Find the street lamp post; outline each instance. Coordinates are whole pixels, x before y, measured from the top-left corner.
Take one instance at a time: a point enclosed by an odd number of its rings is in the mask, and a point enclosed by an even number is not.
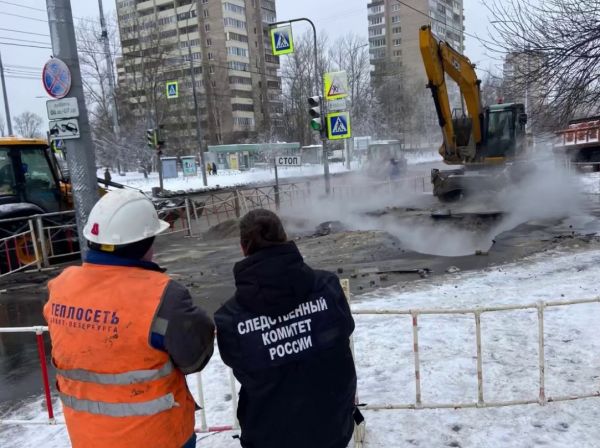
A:
[[[194,103],[196,127],[196,139],[199,146],[200,154],[200,161],[203,185],[207,186],[206,166],[203,143],[204,138],[201,123],[200,112],[198,102],[196,85],[194,67],[190,42],[189,33],[186,31],[189,62],[190,78],[192,85],[193,99]],[[193,2],[192,3],[188,12],[191,17],[191,11],[193,6],[197,6],[196,11],[197,15],[199,12],[199,1]],[[187,23],[190,17],[187,17],[186,22],[186,30],[187,28]]]

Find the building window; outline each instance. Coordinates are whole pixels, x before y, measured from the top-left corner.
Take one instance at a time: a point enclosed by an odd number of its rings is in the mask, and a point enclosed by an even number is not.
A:
[[[264,22],[271,23],[276,22],[276,17],[274,14],[263,11],[262,15],[263,21]]]
[[[214,74],[214,67],[215,66],[211,65],[209,67],[209,72],[210,74]]]
[[[244,127],[250,127],[254,126],[254,120],[253,118],[241,117],[233,117],[233,121],[235,126]]]
[[[238,76],[230,76],[229,79],[230,84],[234,84],[245,85],[251,86],[252,84],[252,80],[253,79],[244,77]]]
[[[228,68],[232,70],[243,71],[248,71],[249,67],[248,63],[241,62],[237,61],[228,61]]]
[[[279,57],[277,56],[272,55],[268,53],[266,53],[265,56],[265,62],[278,64],[279,62]]]
[[[225,18],[224,19],[224,25],[230,27],[241,29],[246,29],[246,22],[244,21],[232,18],[227,17]]]
[[[393,54],[394,57],[398,57],[402,56],[402,51],[400,50],[395,50],[394,49]]]
[[[382,24],[384,23],[384,18],[382,17],[376,17],[374,18],[370,18],[369,21],[369,25],[372,26]]]
[[[383,6],[381,5],[377,5],[379,6],[374,6],[369,8],[369,14],[377,14],[382,12],[383,10]]]
[[[392,33],[395,34],[401,34],[401,27],[399,26],[395,27],[392,28]]]
[[[400,4],[393,4],[392,7],[392,11],[395,12],[400,10]]]
[[[196,17],[196,10],[192,10],[192,11],[177,14],[177,20],[180,21],[185,20]]]
[[[385,49],[377,49],[375,50],[370,50],[371,58],[372,59],[380,59],[385,57]]]
[[[168,16],[170,17],[165,17],[159,18],[157,22],[159,26],[163,26],[174,22],[175,20],[175,16]]]
[[[223,4],[223,8],[226,12],[227,11],[243,15],[245,15],[245,8],[228,2],[227,2]]]
[[[233,103],[232,106],[232,111],[239,111],[254,112],[254,105],[252,104],[245,104]]]
[[[369,35],[370,37],[383,35],[384,33],[384,28],[372,28],[370,29],[369,30]]]
[[[181,47],[179,48],[187,48],[188,46],[192,47],[199,46],[200,42],[199,43],[199,39],[190,39],[192,40],[180,42],[179,46]]]
[[[244,43],[248,43],[248,38],[247,36],[232,32],[228,32],[227,35],[227,40],[232,40]]]
[[[212,46],[212,41],[209,37],[207,40],[206,38],[206,44],[208,47]]]
[[[192,57],[191,58],[193,60],[201,60],[202,56],[203,55],[199,52],[196,52],[191,54]],[[188,62],[190,61],[190,55],[188,54],[184,54],[183,57],[184,61]],[[175,61],[177,61],[176,58]],[[176,65],[178,64],[173,64]]]
[[[370,46],[373,47],[379,47],[384,46],[386,45],[386,41],[385,38],[380,38],[382,39],[375,39],[370,41]]]
[[[206,32],[210,32],[210,23],[209,25],[208,23],[204,25],[205,30]]]
[[[227,47],[227,52],[229,55],[243,57],[248,57],[248,50],[243,48],[237,47]]]
[[[392,18],[391,22],[394,23],[399,23],[400,21],[400,16],[396,15],[397,16],[392,16]]]
[[[212,52],[208,52],[208,60],[214,60],[214,54]]]
[[[208,18],[209,16],[209,14],[208,9],[204,9],[203,12],[204,18]]]
[[[401,39],[394,39],[393,42],[394,46],[401,46]]]

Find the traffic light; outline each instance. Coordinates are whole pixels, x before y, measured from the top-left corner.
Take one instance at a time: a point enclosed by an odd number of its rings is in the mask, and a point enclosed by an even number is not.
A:
[[[322,109],[322,96],[314,96],[308,98],[308,103],[310,107],[309,113],[311,117],[311,128],[315,131],[322,132],[324,128],[323,124]]]
[[[147,141],[147,145],[153,150],[157,149],[156,148],[157,142],[157,133],[156,129],[147,129],[146,134]]]
[[[159,125],[159,128],[155,130],[156,132],[156,144],[162,146],[166,145],[165,144],[165,134],[164,125]]]

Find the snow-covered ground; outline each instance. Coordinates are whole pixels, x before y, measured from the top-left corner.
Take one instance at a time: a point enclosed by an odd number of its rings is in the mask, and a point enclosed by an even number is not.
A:
[[[585,173],[580,176],[581,182],[586,193],[595,194],[600,194],[600,172],[593,173]]]
[[[520,448],[536,446],[592,448],[600,445],[600,397],[563,403],[550,403],[545,406],[529,405],[493,409],[394,411],[367,411],[367,447],[459,447]],[[454,274],[395,286],[358,297],[353,306],[355,310],[379,308],[408,309],[439,308],[464,308],[511,304],[529,304],[541,300],[572,300],[597,297],[600,289],[600,250],[578,248],[570,251],[547,252],[515,263],[479,271]],[[360,402],[369,404],[410,403],[414,401],[414,381],[411,322],[408,317],[357,315],[355,337]],[[538,392],[537,318],[534,310],[483,314],[482,319],[483,369],[485,400],[536,399]],[[477,398],[475,326],[473,316],[422,316],[419,321],[423,403],[475,402]],[[600,304],[571,306],[547,309],[545,318],[546,392],[549,397],[598,391],[600,372],[600,341],[597,330],[600,313]],[[232,422],[231,395],[226,371],[217,353],[203,374],[209,425],[226,425]],[[0,447],[67,447],[68,439],[64,427],[28,426],[12,426],[0,430]],[[43,421],[42,398],[36,397],[2,418],[23,417]],[[200,437],[197,447],[226,448],[240,446],[228,433]],[[190,377],[190,385],[195,394],[195,379]]]
[[[254,168],[248,171],[228,170],[219,170],[217,176],[207,176],[208,188],[229,187],[264,182],[274,182],[274,169]],[[111,173],[112,181],[148,192],[154,187],[159,185],[158,172],[151,173],[146,180],[141,172],[128,172],[125,176],[121,176],[117,173]],[[177,179],[164,179],[164,189],[175,191],[201,190],[206,188],[202,185],[201,173],[197,176],[184,177],[181,172]],[[299,167],[278,167],[278,174],[280,179],[316,176],[323,174],[323,165],[304,165]],[[424,152],[419,154],[409,154],[407,158],[409,164],[417,164],[442,160],[437,152]],[[330,167],[331,174],[349,172],[343,163],[332,163]],[[104,169],[98,169],[97,178],[104,179]],[[352,166],[353,172],[360,169],[357,163],[353,161]]]

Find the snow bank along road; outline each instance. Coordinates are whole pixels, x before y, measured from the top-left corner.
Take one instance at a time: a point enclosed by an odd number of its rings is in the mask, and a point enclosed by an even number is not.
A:
[[[367,411],[367,447],[491,447],[520,448],[537,446],[596,448],[600,439],[600,397],[569,402],[487,409],[395,411]],[[530,304],[537,301],[589,299],[599,295],[600,249],[593,247],[588,250],[546,252],[515,263],[473,272],[450,275],[376,291],[361,297],[353,306],[354,310],[381,308],[406,309],[441,308],[467,308],[500,305]],[[357,316],[355,338],[360,402],[369,404],[414,403],[414,375],[411,322],[408,316]],[[538,391],[537,317],[534,310],[490,313],[482,315],[483,375],[486,400],[536,399]],[[476,349],[473,317],[464,316],[422,316],[419,320],[423,403],[477,401]],[[596,330],[600,314],[600,304],[549,308],[545,315],[546,361],[546,389],[549,396],[588,393],[597,391],[600,372],[600,338]],[[231,394],[225,369],[217,354],[203,374],[209,426],[232,424]],[[0,429],[0,447],[67,447],[68,441],[65,427],[36,426],[6,426]],[[22,416],[43,421],[42,398],[34,397],[2,418]],[[226,448],[239,446],[229,433],[200,436],[198,447]],[[195,393],[195,377],[189,377],[191,388]]]

